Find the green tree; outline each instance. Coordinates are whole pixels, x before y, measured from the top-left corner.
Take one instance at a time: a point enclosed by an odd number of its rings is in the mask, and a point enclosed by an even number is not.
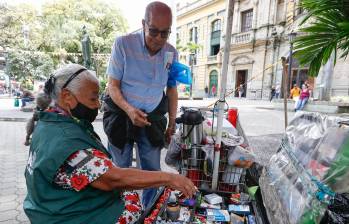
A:
[[[24,82],[29,81],[33,83],[34,79],[43,79],[49,77],[50,74],[52,74],[54,67],[53,61],[49,55],[42,53],[36,53],[21,51],[10,51],[8,57],[8,71],[9,75],[19,81]]]
[[[295,40],[294,44],[296,52],[295,55],[302,65],[309,64],[309,74],[313,76],[317,76],[322,65],[326,64],[332,55],[337,56],[337,50],[339,53],[340,58],[345,58],[349,52],[349,0],[301,0],[301,7],[305,9],[308,13],[303,22],[304,27],[300,31],[305,33],[305,35],[299,37]],[[334,61],[336,62],[336,57]]]
[[[15,6],[3,4],[0,4],[0,46],[8,48],[17,48],[24,49],[24,34],[23,29],[25,25],[30,32],[29,40],[35,40],[38,38],[37,34],[40,33],[40,28],[37,19],[37,13],[35,9],[31,5],[27,4],[21,4],[19,8],[19,6]]]
[[[56,52],[56,55],[64,51],[70,53],[81,53],[82,27],[85,25],[91,40],[92,50],[92,54],[110,53],[113,42],[116,36],[125,33],[127,29],[127,23],[114,2],[102,0],[83,0],[79,1],[71,0],[59,0],[55,1],[47,1],[39,12],[30,5],[23,4],[12,6],[0,3],[0,46],[16,50],[27,50],[45,52]],[[93,57],[94,67],[98,74],[104,74],[107,61],[106,57]],[[25,48],[24,43],[23,26],[27,26],[29,30],[29,43]],[[81,62],[81,57],[70,56],[66,59],[73,62]],[[26,54],[22,56],[18,53],[22,62],[27,60],[32,62],[33,58],[29,58]],[[24,70],[22,73],[35,77],[35,73]],[[52,58],[56,65],[60,62],[57,56]],[[20,77],[19,72],[14,73]]]
[[[110,53],[110,49],[116,36],[126,32],[127,26],[125,19],[121,15],[120,11],[115,6],[115,4],[109,4],[100,0],[83,0],[79,1],[67,0],[60,0],[53,2],[49,2],[44,5],[42,11],[41,23],[43,27],[41,42],[39,49],[54,51],[63,48],[68,52],[81,52],[82,27],[85,25],[91,40],[93,53]]]

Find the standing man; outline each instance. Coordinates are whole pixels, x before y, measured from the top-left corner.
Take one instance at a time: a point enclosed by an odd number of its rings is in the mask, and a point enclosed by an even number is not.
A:
[[[172,16],[171,8],[162,2],[152,2],[146,8],[145,16],[142,21],[143,29],[139,32],[126,35],[117,38],[112,49],[112,53],[107,71],[109,78],[109,83],[108,88],[111,101],[115,104],[113,111],[106,109],[104,116],[104,129],[108,137],[108,149],[117,165],[121,167],[128,167],[132,165],[133,142],[137,143],[142,170],[160,171],[160,151],[164,145],[165,139],[169,142],[171,136],[175,131],[175,121],[177,109],[178,94],[175,80],[170,80],[168,74],[170,65],[173,61],[177,60],[178,54],[174,47],[166,42],[171,32]],[[146,207],[156,194],[156,189],[148,189],[143,192],[143,205]],[[163,115],[168,112],[169,122],[166,129],[167,120]],[[166,86],[166,94],[163,93]]]

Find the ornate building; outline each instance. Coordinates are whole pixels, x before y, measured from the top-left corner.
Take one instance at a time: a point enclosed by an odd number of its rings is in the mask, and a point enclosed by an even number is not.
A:
[[[269,97],[271,86],[282,85],[282,72],[281,57],[288,57],[290,45],[288,37],[289,33],[299,30],[299,23],[304,15],[303,11],[298,5],[298,0],[235,0],[233,22],[228,74],[227,90],[234,91],[241,83],[245,89],[243,97],[254,98],[265,98]],[[206,85],[210,90],[213,85],[220,86],[221,58],[221,50],[224,44],[226,11],[228,0],[194,0],[190,1],[180,1],[177,5],[177,43],[179,40],[179,46],[184,46],[190,42],[198,44],[199,48],[194,51],[187,50],[180,53],[180,60],[193,66],[194,81],[193,88],[193,93],[201,94]],[[334,68],[321,70],[317,79],[307,76],[308,68],[299,66],[298,62],[294,60],[291,74],[289,78],[288,89],[294,83],[302,84],[307,80],[314,87],[314,97],[318,98],[324,83],[323,74],[333,70],[331,85],[331,96],[349,96],[349,76],[345,74],[349,69],[349,61],[339,60]],[[236,90],[232,95],[238,96]]]

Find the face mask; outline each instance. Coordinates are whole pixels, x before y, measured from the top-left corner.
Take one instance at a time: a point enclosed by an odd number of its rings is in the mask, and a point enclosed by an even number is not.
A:
[[[87,121],[91,123],[95,120],[98,114],[98,108],[92,109],[89,108],[83,104],[82,105],[79,101],[77,105],[75,108],[74,108],[70,110],[72,115],[73,116],[79,119],[82,119]]]

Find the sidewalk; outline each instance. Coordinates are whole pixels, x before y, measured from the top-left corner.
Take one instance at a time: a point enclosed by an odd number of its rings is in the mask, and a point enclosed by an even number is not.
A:
[[[24,199],[26,195],[26,186],[24,176],[24,171],[26,164],[28,149],[22,144],[25,137],[24,127],[26,123],[19,122],[14,124],[13,122],[0,122],[0,187],[0,224],[30,224],[23,210],[22,205]]]

